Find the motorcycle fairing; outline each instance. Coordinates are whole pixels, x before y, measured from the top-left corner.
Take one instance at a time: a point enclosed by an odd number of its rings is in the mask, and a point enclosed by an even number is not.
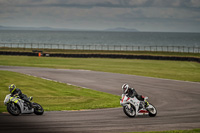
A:
[[[32,109],[34,108],[30,109],[26,106],[24,105],[26,104],[24,100],[23,100],[18,97],[12,97],[10,96],[12,95],[8,94],[5,99],[4,102],[5,105],[7,105],[7,103],[12,102],[16,103],[20,108],[22,114],[25,113],[33,113],[34,111],[34,109]]]
[[[142,115],[150,113],[144,108],[145,107],[140,108],[140,105],[143,103],[136,98],[137,97],[130,98],[124,94],[122,94],[122,99],[120,100],[120,104],[123,106],[128,106],[128,104],[132,104],[135,108],[136,112],[136,115]]]

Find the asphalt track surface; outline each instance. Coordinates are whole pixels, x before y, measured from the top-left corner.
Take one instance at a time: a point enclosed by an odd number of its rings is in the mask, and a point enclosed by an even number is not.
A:
[[[0,133],[17,132],[42,132],[47,133],[71,132],[69,133],[78,132],[86,132],[84,133],[93,132],[121,132],[146,131],[180,130],[200,128],[200,83],[188,82],[172,80],[169,80],[130,75],[101,72],[78,70],[54,69],[26,67],[20,67],[0,66],[0,70],[5,70],[17,72],[53,80],[74,85],[105,92],[117,95],[121,95],[121,84],[126,83],[136,88],[137,92],[149,97],[149,101],[157,108],[158,112],[157,116],[153,118],[146,116],[140,116],[133,118],[127,117],[123,112],[122,108],[102,109],[79,111],[52,111],[46,112],[41,116],[37,116],[33,114],[29,115],[23,115],[15,117],[5,113],[0,114]]]

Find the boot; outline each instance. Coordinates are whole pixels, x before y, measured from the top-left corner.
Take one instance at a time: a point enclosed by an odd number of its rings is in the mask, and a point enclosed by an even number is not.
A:
[[[32,101],[33,97],[31,95],[29,98],[29,101]]]
[[[145,100],[145,107],[146,109],[149,105],[150,104],[146,101],[148,100]]]

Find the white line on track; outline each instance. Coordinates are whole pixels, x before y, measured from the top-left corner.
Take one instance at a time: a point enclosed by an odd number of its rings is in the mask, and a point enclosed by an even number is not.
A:
[[[43,77],[36,76],[28,74],[24,74],[26,75],[35,77],[40,78],[51,81],[61,83],[68,84],[66,85],[78,86],[76,85],[70,83],[66,83],[55,80]],[[86,89],[90,89],[88,88],[83,86],[79,86],[80,87]]]

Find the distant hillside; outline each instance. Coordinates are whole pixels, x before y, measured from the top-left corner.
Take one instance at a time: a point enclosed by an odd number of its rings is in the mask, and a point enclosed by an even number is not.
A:
[[[106,29],[106,31],[118,31],[121,32],[119,31],[123,32],[121,31],[126,32],[140,32],[136,29],[130,29],[119,27],[118,28],[114,28]]]
[[[0,30],[52,30],[63,31],[72,30],[72,29],[58,28],[44,27],[19,27],[5,26],[0,26]]]
[[[106,31],[121,32],[140,32],[136,29],[130,29],[118,27],[119,28],[111,28],[103,30],[85,30],[87,29],[83,30],[73,29],[62,28],[58,28],[44,27],[22,27],[6,26],[1,26],[0,24],[0,30],[35,30],[50,31]]]

